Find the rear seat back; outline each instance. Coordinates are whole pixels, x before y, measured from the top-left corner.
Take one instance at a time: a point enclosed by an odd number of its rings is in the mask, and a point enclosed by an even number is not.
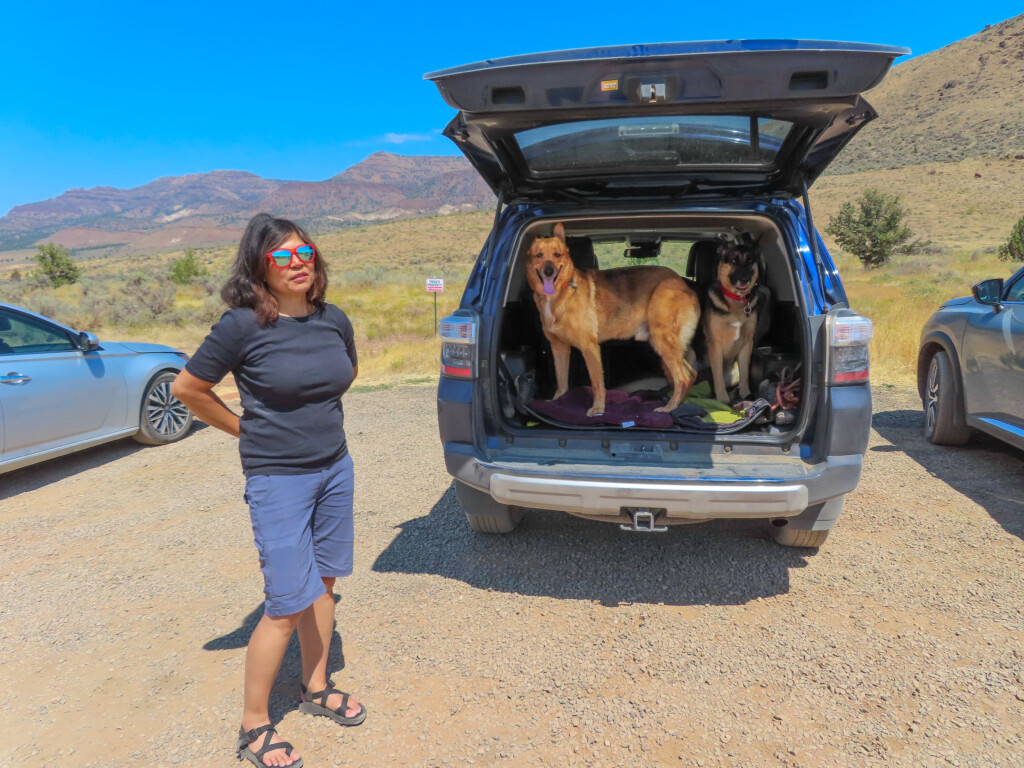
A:
[[[703,240],[692,243],[688,257],[686,271],[686,276],[692,278],[702,290],[706,290],[717,280],[718,244],[715,240]]]
[[[592,240],[588,237],[571,236],[566,238],[566,244],[569,250],[569,254],[575,267],[579,269],[597,269],[598,265]]]

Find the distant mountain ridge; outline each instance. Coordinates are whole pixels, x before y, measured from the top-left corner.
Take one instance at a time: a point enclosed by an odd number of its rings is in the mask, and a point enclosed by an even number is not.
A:
[[[334,177],[317,182],[266,179],[249,172],[220,170],[207,173],[162,178],[132,189],[105,187],[74,189],[49,200],[17,206],[0,219],[0,250],[27,248],[44,241],[55,241],[77,250],[97,249],[106,246],[184,247],[236,240],[246,221],[261,209],[294,219],[315,231],[334,229],[356,222],[469,210],[493,205],[493,194],[467,161],[460,157],[404,156],[379,152]]]

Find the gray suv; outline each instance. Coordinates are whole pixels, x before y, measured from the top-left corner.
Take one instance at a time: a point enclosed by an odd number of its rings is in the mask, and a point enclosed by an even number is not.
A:
[[[445,460],[470,525],[477,532],[508,533],[516,528],[524,509],[557,510],[641,532],[721,518],[761,519],[780,544],[815,548],[823,543],[859,479],[871,421],[868,348],[872,323],[851,310],[835,266],[813,226],[807,189],[838,152],[876,113],[860,94],[878,84],[904,48],[816,41],[732,41],[575,50],[494,60],[427,74],[457,113],[445,130],[499,197],[492,230],[469,277],[458,311],[443,320],[438,412]],[[758,326],[750,365],[750,384],[765,400],[730,426],[686,415],[662,425],[572,423],[540,410],[555,392],[554,362],[526,276],[526,253],[536,236],[547,236],[560,221],[575,269],[606,267],[621,252],[633,263],[654,259],[671,264],[704,296],[716,280],[719,246],[758,240],[763,259],[760,284],[771,302]],[[601,344],[605,384],[631,398],[649,398],[666,384],[657,356],[643,340],[625,339]],[[590,382],[578,350],[572,350],[570,386],[583,387]],[[801,381],[797,402],[781,403],[780,383]]]
[[[1006,280],[996,278],[983,281],[972,287],[972,296],[953,299],[942,305],[927,321],[922,331],[918,363],[918,386],[925,412],[925,435],[930,442],[941,445],[962,445],[968,442],[974,429],[983,431],[1024,451],[1024,267]]]

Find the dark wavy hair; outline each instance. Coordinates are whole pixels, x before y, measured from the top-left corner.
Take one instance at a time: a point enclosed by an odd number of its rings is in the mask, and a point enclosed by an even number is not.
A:
[[[279,315],[278,301],[270,290],[266,281],[268,262],[266,254],[282,244],[294,235],[310,245],[314,243],[303,228],[290,220],[274,217],[267,213],[259,213],[250,220],[242,236],[231,276],[221,290],[221,298],[230,308],[252,308],[261,326],[276,321]],[[317,248],[312,283],[305,297],[315,307],[322,309],[328,282],[326,266]]]

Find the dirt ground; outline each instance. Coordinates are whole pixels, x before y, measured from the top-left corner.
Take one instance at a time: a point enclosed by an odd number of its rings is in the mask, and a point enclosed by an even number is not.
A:
[[[347,428],[357,476],[355,575],[339,583],[333,679],[364,700],[370,714],[362,727],[347,729],[298,713],[299,654],[293,641],[272,698],[272,714],[310,766],[1022,766],[1024,756],[1024,454],[980,435],[966,448],[934,448],[920,437],[920,404],[910,390],[876,386],[874,426],[862,481],[822,550],[782,549],[767,539],[760,523],[730,522],[677,527],[661,535],[632,534],[558,513],[530,512],[513,535],[484,537],[469,531],[443,467],[432,386],[345,396]],[[154,449],[122,441],[0,477],[0,724],[0,754],[7,763],[32,766],[234,766],[245,644],[262,611],[262,590],[234,441],[207,427],[179,443]]]

